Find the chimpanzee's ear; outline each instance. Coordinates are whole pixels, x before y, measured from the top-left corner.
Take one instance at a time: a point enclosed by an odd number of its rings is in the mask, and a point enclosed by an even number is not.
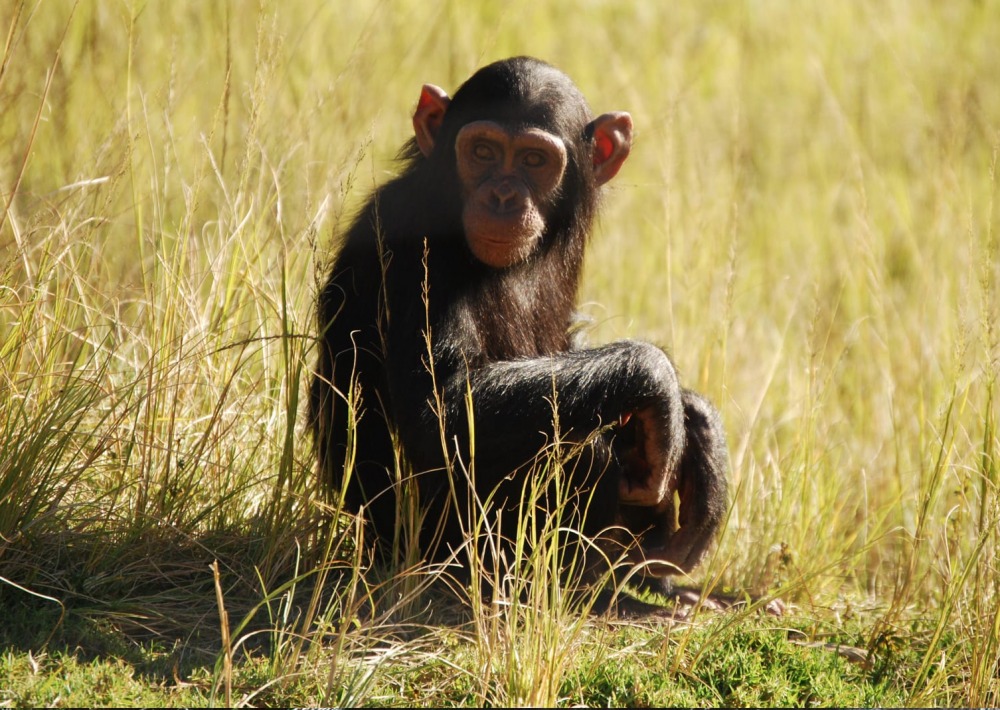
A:
[[[432,153],[437,132],[443,121],[450,99],[444,90],[432,84],[424,84],[416,110],[413,116],[413,125],[417,144],[424,156],[428,156]]]
[[[613,112],[604,114],[592,121],[588,128],[593,137],[593,162],[595,177],[598,185],[604,184],[616,175],[630,152],[632,139],[632,118],[627,112]]]

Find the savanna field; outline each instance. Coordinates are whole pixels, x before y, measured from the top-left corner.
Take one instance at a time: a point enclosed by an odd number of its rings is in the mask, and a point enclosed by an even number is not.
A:
[[[1000,233],[1000,2],[547,2],[95,2],[6,0],[0,14],[0,707],[79,705],[658,706],[1000,706]],[[718,544],[687,584],[748,598],[751,604],[728,611],[695,610],[686,623],[616,620],[579,613],[553,583],[490,604],[416,560],[392,569],[371,565],[354,525],[320,489],[306,418],[306,393],[316,357],[315,299],[342,232],[373,186],[393,176],[422,83],[453,91],[479,66],[517,53],[538,56],[570,74],[595,112],[629,110],[636,130],[631,156],[608,188],[588,253],[579,306],[590,344],[637,337],[668,349],[684,381],[718,404],[728,434],[731,475],[730,509]],[[525,572],[544,581],[551,572],[542,558]],[[788,607],[781,618],[763,611],[776,598]]]

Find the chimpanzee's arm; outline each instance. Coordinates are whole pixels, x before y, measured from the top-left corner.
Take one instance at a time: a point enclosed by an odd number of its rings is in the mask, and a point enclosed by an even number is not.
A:
[[[455,370],[441,387],[450,449],[459,442],[459,455],[469,460],[467,395],[471,386],[477,474],[481,485],[495,484],[512,471],[533,459],[553,439],[555,415],[558,419],[559,437],[565,442],[582,442],[601,426],[618,424],[633,417],[640,466],[628,467],[618,486],[621,501],[637,505],[654,505],[662,501],[671,485],[685,442],[683,403],[674,369],[667,355],[653,345],[637,341],[621,341],[598,348],[561,353],[553,356],[491,363],[469,371]],[[432,408],[424,404],[421,418],[409,422],[421,431],[402,432],[410,456],[430,462],[440,460],[440,425]]]

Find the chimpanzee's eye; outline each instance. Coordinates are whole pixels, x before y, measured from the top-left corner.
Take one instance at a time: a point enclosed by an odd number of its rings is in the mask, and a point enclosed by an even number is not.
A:
[[[545,155],[540,151],[531,151],[526,153],[522,159],[523,164],[527,167],[532,168],[536,168],[541,167],[546,164],[547,160]]]
[[[486,162],[495,160],[495,151],[492,146],[486,143],[476,143],[473,148],[473,156],[478,160]]]

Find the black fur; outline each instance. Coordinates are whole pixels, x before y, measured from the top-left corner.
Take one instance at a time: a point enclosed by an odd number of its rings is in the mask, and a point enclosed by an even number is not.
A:
[[[523,56],[486,66],[469,79],[452,98],[430,156],[425,158],[411,141],[403,150],[401,175],[376,190],[349,230],[319,299],[320,356],[311,394],[311,416],[322,475],[331,489],[343,491],[349,509],[364,509],[369,532],[383,549],[390,549],[397,514],[396,439],[415,475],[426,514],[420,542],[427,557],[438,558],[464,543],[461,525],[469,493],[461,469],[471,461],[466,396],[471,386],[475,437],[475,493],[481,502],[493,492],[497,508],[517,507],[523,482],[539,452],[553,439],[553,400],[563,440],[583,444],[582,452],[569,466],[581,498],[579,528],[589,536],[619,522],[639,536],[647,531],[660,543],[678,540],[677,566],[687,570],[699,560],[725,512],[725,438],[715,410],[703,399],[682,393],[672,363],[660,349],[640,341],[623,341],[591,349],[571,349],[571,328],[586,239],[598,204],[588,123],[593,119],[585,100],[567,76],[547,64]],[[493,269],[475,260],[464,240],[454,141],[460,127],[483,117],[511,126],[537,126],[563,137],[569,155],[558,204],[548,220],[542,244],[526,262],[507,269]],[[668,528],[664,512],[618,506],[618,480],[628,473],[615,434],[627,440],[628,430],[613,426],[623,415],[652,406],[663,423],[661,439],[667,460],[681,461],[679,479],[688,518],[679,532]],[[351,452],[345,399],[350,392],[362,412],[354,430],[353,468],[344,469]],[[443,401],[447,454],[456,465],[449,481],[433,385]],[[457,513],[446,504],[454,486]]]

